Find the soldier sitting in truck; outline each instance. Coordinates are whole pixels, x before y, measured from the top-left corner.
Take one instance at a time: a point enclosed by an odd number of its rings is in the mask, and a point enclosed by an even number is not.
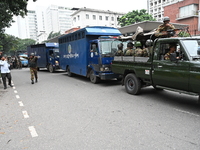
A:
[[[134,55],[133,44],[132,42],[128,42],[127,45],[127,47],[124,52],[124,56],[133,56]]]
[[[117,45],[118,49],[116,53],[115,52],[115,56],[123,56],[124,55],[123,50],[123,44],[121,43]]]
[[[170,54],[177,52],[176,51],[177,45],[175,44],[171,44],[169,48],[169,52],[167,52],[164,56],[164,60],[169,60],[170,58]],[[179,59],[179,57],[176,57],[176,59]]]

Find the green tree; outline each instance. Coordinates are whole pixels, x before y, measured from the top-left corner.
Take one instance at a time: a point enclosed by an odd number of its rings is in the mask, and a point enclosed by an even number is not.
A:
[[[53,33],[53,30],[49,35],[47,39],[48,39],[48,40],[58,36],[61,35],[60,31],[58,32]]]
[[[136,10],[133,10],[133,11],[126,14],[120,18],[119,17],[118,21],[121,26],[121,27],[129,25],[140,22],[145,21],[154,21],[156,20],[152,17],[153,16],[149,14],[148,15],[147,10],[143,9],[139,10],[140,11]]]
[[[16,51],[26,51],[27,50],[27,46],[36,44],[36,41],[32,39],[30,39],[26,38],[28,39],[18,39],[18,42]]]
[[[27,9],[28,0],[1,0],[0,3],[0,15],[1,13],[0,18],[0,39],[4,37],[5,28],[8,27],[6,28],[10,27],[12,22],[14,22],[13,17],[16,16],[20,16],[25,17],[23,16],[27,15],[28,10]],[[37,0],[33,0],[34,3]]]

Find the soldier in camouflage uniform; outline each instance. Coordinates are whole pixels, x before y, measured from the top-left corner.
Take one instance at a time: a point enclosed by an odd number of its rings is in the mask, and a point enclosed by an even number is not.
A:
[[[115,55],[118,56],[123,56],[124,55],[123,50],[123,44],[121,43],[116,46],[118,46],[118,50]]]
[[[20,56],[21,57],[26,59],[29,60],[29,64],[31,76],[31,83],[34,84],[34,76],[35,78],[35,82],[38,82],[37,67],[37,63],[38,57],[33,54],[35,53],[31,53],[30,57]]]
[[[127,45],[127,47],[124,52],[124,56],[133,56],[134,55],[133,44],[132,42],[128,42]]]
[[[138,57],[142,57],[143,55],[143,50],[140,48],[142,47],[141,42],[137,41],[135,43],[136,50],[135,48],[135,56]]]
[[[166,17],[163,18],[163,24],[159,25],[156,31],[155,36],[160,37],[169,37],[172,36],[168,34],[167,30],[171,29],[175,29],[174,25],[170,24],[169,21],[170,23],[170,18],[166,16]]]

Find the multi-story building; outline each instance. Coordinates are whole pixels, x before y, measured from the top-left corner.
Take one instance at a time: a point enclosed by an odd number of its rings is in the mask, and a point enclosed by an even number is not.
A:
[[[18,28],[19,38],[23,39],[28,38],[29,38],[33,39],[37,41],[38,40],[37,37],[38,28],[37,24],[37,20],[36,11],[32,10],[28,10],[27,16],[25,18],[19,17],[17,17]]]
[[[163,6],[172,4],[176,3],[180,1],[183,1],[181,0],[147,0],[147,5],[148,13],[152,15],[157,21],[162,21],[162,20],[164,16],[164,10]],[[175,10],[169,10],[172,12]]]
[[[174,23],[187,24],[189,25],[189,31],[191,35],[200,35],[200,31],[198,30],[199,24],[199,8],[200,0],[182,0],[178,2],[173,4],[164,6],[164,15],[170,17],[170,21]]]
[[[117,19],[122,16],[126,14],[124,13],[115,12],[111,11],[107,10],[108,11],[102,10],[100,10],[87,8],[83,7],[85,8],[76,9],[78,10],[72,14],[72,27],[75,28],[83,28],[87,26],[106,26],[113,27],[117,28],[121,26],[118,25],[118,21]]]
[[[46,23],[46,31],[48,35],[51,32],[61,32],[62,35],[66,30],[70,29],[72,25],[71,24],[71,14],[75,11],[70,9],[72,8],[70,8],[62,6],[51,5],[51,6],[47,8],[46,15],[47,15],[46,18],[47,18]]]

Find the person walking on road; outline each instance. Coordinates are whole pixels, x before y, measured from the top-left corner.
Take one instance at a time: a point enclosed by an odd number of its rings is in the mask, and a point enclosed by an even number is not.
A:
[[[7,89],[6,78],[8,79],[8,85],[10,85],[10,87],[13,87],[11,83],[11,75],[9,67],[10,67],[10,64],[8,64],[6,57],[3,56],[0,61],[1,71],[2,80],[3,80],[4,89]]]
[[[38,57],[34,55],[36,54],[32,53],[31,52],[30,57],[20,56],[21,57],[27,59],[29,62],[30,71],[31,75],[31,83],[34,84],[34,76],[35,78],[35,82],[38,82],[37,67],[37,63]]]

